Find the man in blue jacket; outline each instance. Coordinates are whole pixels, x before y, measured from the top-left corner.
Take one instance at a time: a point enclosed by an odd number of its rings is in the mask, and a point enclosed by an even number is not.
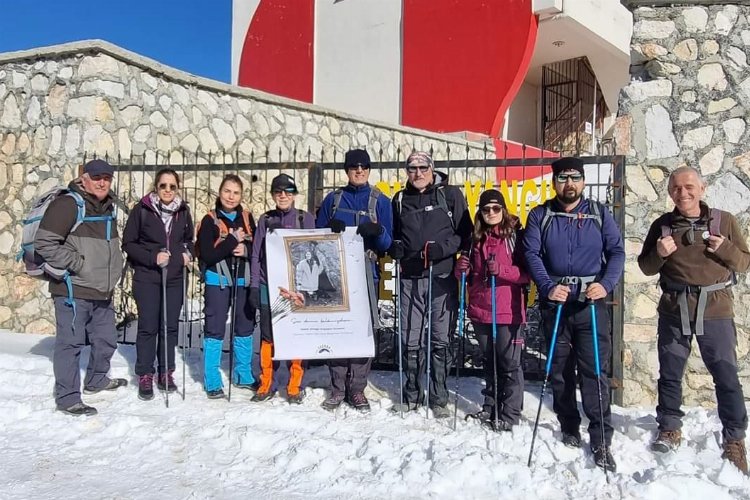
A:
[[[564,442],[569,447],[581,447],[580,426],[581,421],[576,402],[576,364],[580,375],[583,409],[590,422],[589,427],[590,444],[597,466],[615,471],[616,465],[610,451],[613,428],[611,424],[608,371],[611,352],[610,313],[604,299],[613,291],[623,272],[625,257],[622,237],[612,215],[601,203],[582,197],[585,185],[583,162],[579,158],[564,157],[552,163],[555,197],[530,211],[524,236],[524,251],[528,269],[537,286],[545,333],[550,342],[555,321],[556,305],[563,304],[551,371],[554,410],[560,423]],[[591,316],[588,304],[595,303],[601,376],[596,377]],[[600,419],[597,383],[601,385],[604,422]]]
[[[392,239],[392,213],[390,200],[376,188],[369,185],[368,181],[370,173],[370,158],[368,153],[361,149],[354,149],[346,152],[344,166],[348,180],[346,187],[336,189],[325,197],[319,210],[316,221],[316,228],[328,228],[337,233],[344,231],[347,226],[357,226],[357,232],[363,237],[366,254],[372,263],[367,269],[370,307],[373,316],[374,328],[377,324],[378,254],[382,254],[390,247]],[[372,358],[329,359],[332,389],[330,395],[321,406],[329,410],[335,410],[346,399],[349,404],[356,409],[365,412],[370,410],[369,402],[364,394]]]

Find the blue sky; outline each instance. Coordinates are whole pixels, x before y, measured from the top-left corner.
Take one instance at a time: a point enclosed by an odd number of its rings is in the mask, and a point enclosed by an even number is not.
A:
[[[3,0],[0,10],[0,52],[19,50],[85,39],[102,39],[170,66],[198,75],[225,82],[230,82],[231,54],[231,0]]]

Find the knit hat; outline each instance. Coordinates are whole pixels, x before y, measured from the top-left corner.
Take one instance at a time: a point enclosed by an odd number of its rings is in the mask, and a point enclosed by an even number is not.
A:
[[[583,161],[578,158],[572,157],[564,157],[557,160],[551,164],[553,175],[556,175],[560,173],[565,171],[574,170],[580,172],[580,174],[585,176],[584,170],[584,166]]]
[[[497,204],[503,207],[507,207],[503,195],[499,191],[494,189],[484,191],[480,196],[479,201],[479,207],[480,209],[487,205],[492,204]]]
[[[360,165],[364,167],[370,167],[370,157],[366,150],[360,149],[353,149],[348,151],[345,155],[344,168],[347,169],[351,167],[356,167]]]
[[[284,191],[290,193],[297,194],[298,190],[293,178],[291,176],[282,173],[272,179],[271,186],[271,193],[278,191]]]
[[[88,162],[84,165],[83,169],[83,173],[87,174],[91,177],[99,176],[103,175],[107,175],[111,177],[114,175],[114,168],[109,164],[105,161],[100,159],[96,159]]]

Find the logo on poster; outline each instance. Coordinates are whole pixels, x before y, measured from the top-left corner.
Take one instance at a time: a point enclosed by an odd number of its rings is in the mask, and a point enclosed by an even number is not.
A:
[[[324,344],[320,344],[322,345],[317,346],[316,350],[317,354],[330,354],[332,353],[332,349],[330,345]]]

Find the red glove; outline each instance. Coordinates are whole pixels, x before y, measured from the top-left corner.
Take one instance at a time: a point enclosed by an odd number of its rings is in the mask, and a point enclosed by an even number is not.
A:
[[[458,274],[464,273],[464,272],[468,273],[471,267],[469,258],[463,254],[458,260],[456,264],[456,270]]]
[[[500,274],[500,269],[501,267],[497,261],[493,260],[488,260],[486,263],[487,268],[486,266],[487,272],[488,274],[494,276],[499,276]]]

